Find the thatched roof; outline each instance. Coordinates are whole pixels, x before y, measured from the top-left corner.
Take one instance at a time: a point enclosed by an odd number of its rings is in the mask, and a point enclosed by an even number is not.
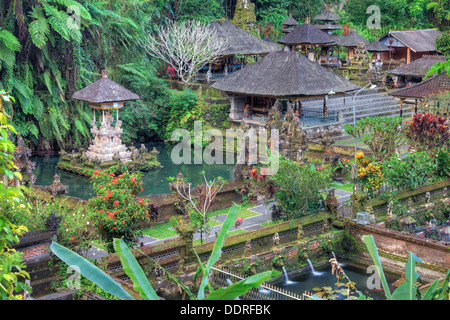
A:
[[[358,86],[349,81],[328,69],[308,60],[305,56],[300,55],[295,52],[283,51],[270,53],[259,61],[250,65],[245,68],[233,73],[222,79],[215,82],[212,87],[218,90],[231,94],[238,94],[281,98],[309,96],[326,95],[332,90],[336,92],[358,90]]]
[[[292,13],[291,15],[290,13],[289,18],[288,18],[282,22],[282,25],[286,27],[298,26],[299,25],[297,21],[292,17]]]
[[[393,37],[415,52],[421,52],[436,51],[435,44],[436,39],[441,36],[441,32],[436,29],[424,29],[420,30],[416,30],[394,31],[390,31],[382,37],[381,36],[380,41],[384,38],[389,36]]]
[[[220,53],[223,55],[234,55],[238,54],[247,55],[257,55],[269,53],[269,52],[281,50],[281,46],[267,42],[257,37],[235,25],[227,20],[222,21],[213,21],[207,26],[217,31],[218,35],[225,38],[228,42],[229,46]]]
[[[78,100],[93,103],[116,102],[124,101],[137,100],[141,98],[138,95],[124,88],[124,87],[109,79],[107,74],[104,74],[101,79],[98,80],[84,88],[76,92],[72,96],[72,98]]]
[[[355,31],[352,32],[346,36],[341,37],[339,40],[336,44],[346,47],[357,47],[361,41],[366,45],[366,47],[371,43],[365,38],[360,35]]]
[[[328,10],[326,10],[321,13],[315,16],[314,20],[319,21],[337,21],[341,19],[342,18],[338,15]]]
[[[308,23],[306,23],[295,28],[290,32],[278,40],[278,44],[279,43],[286,45],[305,45],[326,44],[334,43],[334,39],[324,32],[319,29],[315,26]]]
[[[438,62],[445,62],[446,60],[444,56],[430,55],[424,55],[424,56],[410,63],[396,68],[389,72],[394,75],[409,76],[424,77],[428,72],[429,68],[433,65]]]
[[[321,30],[338,30],[342,28],[342,26],[338,24],[326,23],[324,24],[316,24],[315,26]]]
[[[265,36],[262,40],[272,44],[273,45],[274,45],[280,48],[280,50],[282,49],[280,45],[275,42],[270,38],[267,36]]]
[[[450,91],[450,77],[444,72],[441,74],[425,80],[417,84],[390,92],[389,94],[393,96],[399,97],[410,98],[423,98],[433,94],[438,94],[446,91]]]
[[[390,51],[390,50],[387,46],[382,43],[378,41],[374,41],[367,46],[367,51],[372,52],[383,52]]]

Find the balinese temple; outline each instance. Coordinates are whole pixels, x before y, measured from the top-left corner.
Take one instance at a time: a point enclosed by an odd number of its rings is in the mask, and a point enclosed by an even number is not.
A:
[[[368,45],[366,49],[367,49],[367,51],[373,54],[372,59],[374,60],[381,61],[382,59],[382,54],[385,53],[389,53],[390,49],[382,43],[378,41],[374,41]]]
[[[243,120],[246,107],[251,114],[264,115],[274,105],[275,101],[283,99],[291,101],[295,104],[295,108],[301,112],[307,110],[301,110],[301,100],[313,98],[324,98],[332,91],[341,93],[355,90],[359,87],[331,70],[311,61],[301,54],[289,51],[281,51],[270,53],[259,61],[214,83],[212,87],[227,94],[231,101],[230,119],[238,121]],[[322,117],[319,113],[316,117]]]
[[[206,66],[199,72],[205,74],[209,70],[212,80],[220,79],[228,74],[245,67],[245,60],[236,56],[252,56],[256,59],[267,54],[272,51],[278,51],[282,49],[276,43],[265,41],[244,30],[227,20],[222,21],[214,21],[209,24],[208,27],[214,29],[220,37],[226,38],[228,44],[227,48],[220,52],[221,57],[216,61],[214,65]]]
[[[104,70],[100,79],[88,86],[74,93],[72,97],[74,99],[87,102],[89,107],[93,110],[93,118],[91,131],[93,135],[93,142],[85,154],[88,159],[94,162],[106,162],[111,161],[117,156],[121,162],[130,161],[131,153],[122,142],[120,137],[123,132],[121,127],[122,121],[119,120],[119,109],[123,108],[125,102],[140,99],[138,95],[126,89],[108,78],[108,72]],[[100,127],[97,127],[97,115],[100,122]]]
[[[403,104],[412,104],[414,107],[414,112],[417,113],[419,108],[420,108],[424,111],[427,103],[426,99],[432,95],[440,94],[446,91],[450,91],[450,77],[444,72],[439,75],[434,75],[428,78],[421,82],[411,86],[392,91],[389,94],[399,99],[400,101],[400,115],[402,112]]]
[[[295,28],[299,26],[298,22],[292,17],[292,14],[290,14],[288,18],[282,22],[282,26],[283,26],[281,30],[282,33],[286,34],[290,32]]]
[[[422,57],[424,55],[434,55],[438,54],[435,45],[436,39],[442,35],[437,29],[423,29],[420,30],[390,31],[381,37],[379,41],[388,47],[392,49],[392,53],[386,53],[382,55],[382,60],[399,60],[404,59],[407,64]]]
[[[425,76],[428,72],[431,66],[439,62],[445,62],[446,60],[443,55],[425,55],[420,58],[408,64],[393,69],[389,72],[393,76],[397,77],[397,87],[411,86],[422,81]]]
[[[353,31],[346,36],[339,38],[339,40],[335,43],[338,45],[347,48],[348,54],[348,59],[352,59],[354,55],[356,50],[360,44],[362,42],[366,48],[370,43],[368,40],[360,35],[355,31]]]
[[[295,28],[289,33],[284,36],[277,41],[285,46],[285,51],[294,51],[297,47],[312,61],[317,61],[318,57],[318,52],[322,46],[329,46],[334,44],[335,40],[329,35],[319,29],[315,26],[309,23],[305,23]],[[328,54],[325,58],[326,61],[328,61]]]

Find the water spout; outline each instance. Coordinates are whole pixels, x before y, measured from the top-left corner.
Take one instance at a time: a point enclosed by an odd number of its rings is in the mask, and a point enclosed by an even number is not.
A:
[[[342,267],[346,266],[346,264],[344,263],[340,263],[337,259],[335,254],[333,250],[332,253],[332,254],[337,263]]]
[[[284,266],[282,267],[285,277],[285,284],[287,285],[296,283],[296,282],[289,280],[287,272]]]
[[[323,274],[323,272],[319,272],[315,271],[314,267],[311,261],[307,258],[307,260],[313,274],[313,275],[318,276]]]

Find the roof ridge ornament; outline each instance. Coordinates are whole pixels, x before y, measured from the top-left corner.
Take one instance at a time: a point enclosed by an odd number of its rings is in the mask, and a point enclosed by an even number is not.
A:
[[[109,71],[107,69],[103,69],[105,70],[102,70],[102,78],[108,78],[109,74]]]

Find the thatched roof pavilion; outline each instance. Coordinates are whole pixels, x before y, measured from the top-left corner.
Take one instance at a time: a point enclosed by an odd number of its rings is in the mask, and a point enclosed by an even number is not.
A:
[[[261,60],[218,81],[213,84],[212,88],[226,93],[231,101],[230,119],[241,120],[244,114],[244,106],[249,105],[251,110],[263,113],[267,112],[276,99],[285,99],[297,102],[304,99],[313,98],[323,98],[332,90],[336,92],[344,92],[356,90],[358,86],[328,69],[310,60],[297,52],[281,51],[270,53]]]
[[[298,27],[299,23],[292,17],[292,14],[290,14],[288,18],[282,22],[283,29],[282,27],[281,32],[285,34],[286,34],[290,32],[295,28]]]
[[[290,32],[278,40],[278,43],[294,46],[301,45],[307,45],[305,46],[314,45],[319,45],[334,44],[335,39],[330,36],[315,26],[309,23],[305,23],[300,26],[294,29]]]
[[[315,16],[314,20],[319,21],[338,21],[342,18],[337,14],[332,12],[333,11],[327,10],[325,10],[319,14]]]
[[[400,99],[400,110],[402,110],[402,106],[404,103],[409,104],[413,104],[415,107],[415,113],[417,113],[418,101],[420,101],[423,109],[425,105],[425,98],[431,95],[435,94],[439,94],[446,91],[450,91],[450,78],[445,71],[438,75],[434,76],[419,83],[414,85],[396,90],[389,93],[391,95],[395,97]]]
[[[322,22],[319,24],[314,25],[319,28],[321,30],[328,33],[328,34],[332,34],[334,30],[338,30],[342,28],[343,27],[335,22],[338,21],[342,18],[340,16],[334,13],[329,10],[326,10],[321,13],[315,16],[314,20]]]
[[[446,60],[444,56],[434,55],[426,55],[408,64],[401,66],[389,71],[392,75],[403,76],[409,76],[413,77],[422,78],[427,74],[430,67],[438,62],[445,62]]]
[[[109,79],[107,72],[102,72],[102,78],[98,80],[84,88],[76,92],[72,96],[72,98],[78,100],[87,102],[91,104],[100,104],[107,103],[108,105],[112,102],[119,102],[135,100],[141,99],[138,95],[124,88],[124,87]]]
[[[305,57],[294,52],[281,51],[270,53],[265,57],[259,61],[214,83],[212,87],[218,90],[223,91],[229,94],[237,94],[281,98],[307,97],[320,96],[328,94],[332,88],[335,92],[350,91],[358,89],[358,86],[349,81],[330,70],[317,64],[312,62]]]
[[[335,44],[349,48],[354,47],[352,48],[356,48],[359,44],[362,41],[366,46],[367,47],[370,43],[368,40],[360,35],[355,31],[352,32],[346,36],[339,38],[339,41]]]
[[[432,77],[412,86],[407,87],[396,90],[389,93],[390,95],[403,98],[424,98],[430,96],[428,95],[437,94],[447,91],[450,91],[450,78],[445,72],[441,73],[443,74]]]
[[[272,51],[276,51],[281,50],[280,46],[276,44],[265,41],[238,27],[228,20],[222,21],[213,21],[207,26],[217,31],[218,35],[227,39],[229,46],[220,54],[224,56],[231,55],[259,55],[266,54]]]
[[[382,43],[378,41],[374,41],[367,46],[367,51],[374,53],[383,52],[391,51],[390,50],[387,46]]]

